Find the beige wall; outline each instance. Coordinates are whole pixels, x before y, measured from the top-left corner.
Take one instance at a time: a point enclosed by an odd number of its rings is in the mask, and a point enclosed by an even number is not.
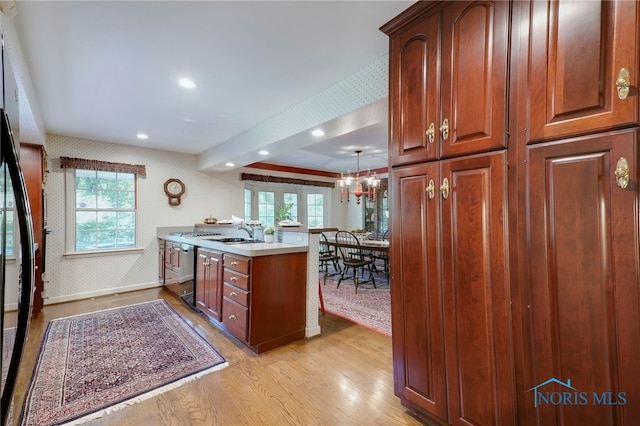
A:
[[[253,169],[243,169],[210,175],[197,171],[197,156],[191,155],[56,135],[48,135],[46,146],[49,172],[46,177],[45,189],[47,201],[47,229],[53,232],[47,237],[47,246],[45,284],[45,304],[55,303],[157,286],[157,270],[158,266],[156,228],[170,226],[192,226],[210,215],[219,218],[229,218],[233,215],[243,217],[243,182],[239,179],[242,172],[261,174],[301,176]],[[141,251],[117,254],[65,255],[65,171],[59,167],[62,156],[146,165],[147,177],[138,179],[138,222]],[[361,206],[351,202],[340,203],[338,191],[332,191],[328,226],[344,229],[361,228],[362,220]],[[179,207],[169,207],[163,188],[164,181],[172,177],[181,179],[185,183],[187,190]]]
[[[210,215],[220,218],[243,214],[243,184],[239,179],[239,171],[209,176],[196,170],[196,156],[171,152],[54,135],[48,135],[46,145],[49,170],[45,186],[47,197],[47,228],[53,232],[47,239],[45,304],[143,288],[157,285],[157,251],[156,228],[164,226],[192,226]],[[65,256],[65,172],[60,167],[59,156],[65,156],[146,165],[147,177],[138,179],[138,222],[141,251],[121,254]],[[181,179],[188,188],[179,207],[170,207],[163,189],[164,182],[172,177]]]

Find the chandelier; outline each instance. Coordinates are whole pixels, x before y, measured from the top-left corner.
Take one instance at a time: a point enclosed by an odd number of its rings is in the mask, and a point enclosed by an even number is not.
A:
[[[380,182],[380,180],[376,174],[369,171],[367,172],[366,176],[361,177],[360,172],[359,157],[362,150],[356,150],[355,152],[357,156],[357,170],[355,176],[348,171],[346,173],[341,173],[340,179],[337,182],[340,189],[340,201],[343,202],[346,194],[347,203],[350,201],[350,194],[355,195],[356,203],[359,204],[362,196],[370,197],[372,201],[376,201],[377,192]],[[367,187],[366,191],[362,189],[364,183]]]

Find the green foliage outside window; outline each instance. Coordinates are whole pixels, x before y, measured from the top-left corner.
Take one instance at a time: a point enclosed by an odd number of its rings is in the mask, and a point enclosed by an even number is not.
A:
[[[109,172],[77,169],[75,174],[76,200],[76,227],[75,250],[80,251],[103,250],[135,247],[136,208],[135,197],[135,175],[130,173]]]

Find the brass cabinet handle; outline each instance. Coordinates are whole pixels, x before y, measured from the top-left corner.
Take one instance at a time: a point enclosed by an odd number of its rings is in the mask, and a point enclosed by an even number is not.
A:
[[[429,143],[433,143],[435,139],[435,128],[434,123],[431,123],[426,133],[428,137],[428,141]]]
[[[442,134],[442,137],[445,141],[448,137],[449,133],[449,128],[448,119],[445,118],[440,129],[439,129]]]
[[[433,199],[435,195],[435,187],[433,179],[432,178],[429,182],[429,184],[426,189],[429,199]]]
[[[228,319],[234,321],[238,318],[233,314],[232,314],[230,315],[229,315]]]
[[[236,261],[233,261],[229,264],[232,266],[237,266],[240,264]]]
[[[236,293],[238,292],[233,291],[229,293],[230,296],[234,298],[236,298],[238,294]]]
[[[630,175],[629,165],[627,160],[625,157],[621,157],[618,161],[616,167],[614,174],[615,174],[618,186],[622,189],[626,189],[628,187]]]
[[[203,266],[210,266],[210,264],[209,260],[206,260],[203,262]]]
[[[234,276],[233,275],[230,279],[230,281],[235,282],[239,279],[238,278]]]
[[[449,192],[449,183],[447,178],[444,178],[442,185],[440,187],[443,199],[444,199],[448,198]]]
[[[623,100],[627,98],[630,90],[630,74],[627,68],[622,68],[619,73],[616,83],[618,94],[619,99]]]

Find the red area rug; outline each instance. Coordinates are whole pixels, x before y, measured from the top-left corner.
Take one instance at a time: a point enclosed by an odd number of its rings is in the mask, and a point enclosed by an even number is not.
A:
[[[338,276],[327,277],[326,285],[322,284],[323,280],[321,271],[320,279],[325,307],[325,311],[391,337],[391,312],[390,289],[385,277],[375,277],[377,289],[374,289],[370,282],[359,285],[357,294],[352,280],[343,281],[337,289]]]
[[[81,423],[173,388],[210,372],[224,368],[228,365],[223,356],[196,332],[163,299],[144,303],[54,320],[49,323],[35,367],[21,416],[21,425],[47,425],[71,422]]]

